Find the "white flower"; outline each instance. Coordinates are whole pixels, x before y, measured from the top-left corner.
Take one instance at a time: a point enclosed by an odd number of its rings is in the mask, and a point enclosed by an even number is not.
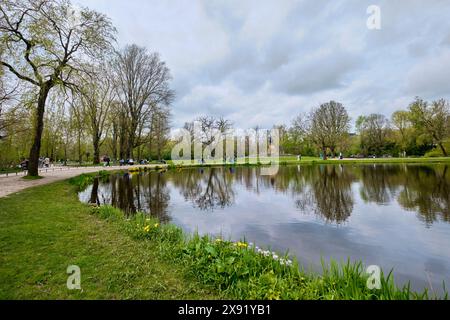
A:
[[[278,260],[279,257],[277,256],[279,255],[273,254],[273,256],[272,256],[274,260]]]

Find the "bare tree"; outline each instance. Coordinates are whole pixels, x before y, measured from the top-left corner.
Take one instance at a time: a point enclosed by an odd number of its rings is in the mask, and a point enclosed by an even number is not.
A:
[[[346,110],[342,104],[331,100],[330,102],[322,104],[320,107],[312,111],[309,117],[310,127],[310,135],[313,142],[322,150],[325,159],[328,147],[333,155],[334,155],[336,149],[348,133],[350,125],[350,118]]]
[[[30,151],[29,164],[29,175],[38,176],[38,161],[40,153],[46,103],[50,90],[56,86],[73,86],[71,80],[74,74],[83,72],[82,61],[98,57],[105,50],[109,49],[115,31],[107,17],[97,12],[84,7],[78,15],[68,0],[2,0],[0,4],[0,42],[5,51],[0,61],[0,65],[11,74],[21,81],[33,86],[38,90],[33,143]]]
[[[102,65],[94,68],[93,76],[83,79],[81,84],[80,95],[83,106],[83,110],[89,125],[91,134],[94,153],[94,164],[100,164],[100,148],[103,143],[108,130],[110,116],[109,115],[116,98],[116,92],[113,79],[109,74],[105,65]]]
[[[174,92],[169,88],[170,72],[164,61],[161,61],[157,53],[148,53],[147,49],[133,45],[125,47],[121,52],[117,52],[117,57],[113,65],[117,84],[117,91],[119,99],[128,119],[127,123],[128,127],[126,130],[127,135],[127,139],[126,157],[132,157],[133,149],[146,142],[142,138],[143,130],[150,119],[152,113],[157,105],[169,105],[174,97]]]

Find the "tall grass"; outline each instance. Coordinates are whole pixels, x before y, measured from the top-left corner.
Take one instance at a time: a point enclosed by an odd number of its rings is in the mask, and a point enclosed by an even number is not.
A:
[[[92,184],[95,178],[99,178],[103,181],[107,181],[109,178],[111,173],[107,171],[103,170],[95,173],[84,173],[78,176],[69,179],[69,183],[77,187],[78,190],[81,191],[85,189],[91,184]]]
[[[113,220],[133,238],[145,241],[151,241],[155,244],[163,258],[184,266],[186,275],[214,288],[225,298],[240,299],[353,299],[361,300],[424,299],[437,298],[430,295],[427,290],[420,293],[411,291],[409,285],[400,288],[395,285],[392,272],[385,276],[381,275],[381,289],[370,290],[367,285],[368,276],[365,272],[364,265],[360,262],[353,263],[349,261],[345,263],[339,263],[332,261],[328,264],[322,263],[323,269],[321,274],[305,271],[294,258],[292,262],[287,255],[279,255],[244,242],[233,242],[196,234],[189,236],[183,233],[181,229],[171,224],[162,225],[156,220],[142,213],[137,214],[126,220],[120,210],[109,206],[93,207],[92,212],[104,219]],[[443,298],[448,299],[447,293]]]

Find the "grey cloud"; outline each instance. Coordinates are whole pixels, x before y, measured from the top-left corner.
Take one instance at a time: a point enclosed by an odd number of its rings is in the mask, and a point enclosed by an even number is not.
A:
[[[73,0],[110,15],[118,28],[120,46],[133,41],[159,52],[170,68],[174,79],[172,84],[178,95],[173,105],[173,125],[178,126],[200,114],[208,113],[230,117],[238,127],[249,127],[257,124],[270,127],[274,123],[289,123],[294,114],[307,111],[313,106],[331,99],[343,102],[355,119],[361,113],[378,111],[389,115],[397,108],[402,107],[416,95],[427,97],[449,97],[450,92],[448,88],[450,61],[450,22],[448,16],[450,1],[381,0],[374,3],[381,7],[382,29],[376,32],[366,29],[367,6],[374,4],[371,0],[329,1],[255,1],[222,0],[218,1],[197,0],[193,1],[137,0],[128,3],[118,0]]]

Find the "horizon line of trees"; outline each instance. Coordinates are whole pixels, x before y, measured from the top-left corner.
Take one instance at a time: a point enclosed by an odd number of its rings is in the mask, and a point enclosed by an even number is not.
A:
[[[56,160],[99,163],[102,155],[108,154],[112,159],[169,159],[171,148],[176,142],[170,139],[171,104],[176,94],[170,87],[171,76],[169,69],[158,53],[133,44],[120,48],[115,47],[116,30],[107,16],[87,8],[76,11],[69,0],[0,0],[0,167],[11,167],[24,158],[29,159],[29,175],[38,175],[39,158],[43,156]],[[418,97],[404,110],[396,111],[390,119],[381,114],[371,114],[358,117],[355,122],[356,134],[349,133],[351,120],[345,107],[340,102],[328,101],[307,113],[299,114],[290,125],[275,125],[279,130],[281,154],[297,154],[327,157],[342,153],[347,156],[366,156],[447,155],[450,151],[450,109],[448,100],[441,99],[429,102]],[[199,118],[202,130],[200,139],[204,148],[214,145],[213,130],[228,133],[233,127],[231,120],[204,115]],[[185,128],[192,131],[192,123],[186,123]]]
[[[280,138],[281,154],[298,154],[316,156],[320,153],[324,158],[341,153],[346,156],[362,157],[373,156],[396,156],[404,157],[413,155],[418,156],[448,156],[450,149],[450,103],[444,99],[428,102],[417,96],[414,101],[410,103],[406,110],[399,110],[394,112],[389,120],[385,115],[376,113],[358,116],[355,122],[356,132],[350,133],[351,120],[344,106],[340,103],[332,101],[323,104],[307,113],[301,114],[294,119],[290,127],[283,125],[275,125],[280,131]]]
[[[306,113],[299,114],[290,125],[276,125],[272,127],[279,130],[280,155],[288,155],[321,156],[325,159],[329,156],[334,157],[338,155],[358,157],[379,156],[397,157],[416,156],[447,156],[450,151],[450,103],[444,99],[428,102],[417,96],[405,110],[394,111],[390,119],[382,114],[360,115],[355,122],[356,132],[350,132],[351,124],[351,119],[342,103],[332,101],[326,102]],[[222,117],[202,116],[195,119],[201,130],[194,138],[193,122],[186,122],[183,128],[190,132],[192,143],[196,138],[204,148],[215,144],[214,135],[218,131],[225,135],[233,130],[233,123],[229,120]],[[263,129],[258,125],[253,128],[256,133]]]

